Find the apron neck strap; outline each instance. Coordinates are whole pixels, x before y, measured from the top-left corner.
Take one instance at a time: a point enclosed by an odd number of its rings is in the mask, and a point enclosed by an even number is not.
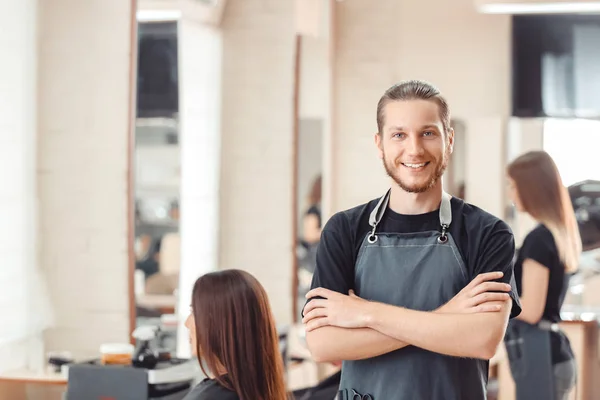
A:
[[[369,222],[370,226],[374,228],[378,225],[382,218],[384,213],[388,206],[391,189],[388,189],[384,196],[381,197],[376,206],[371,213],[369,218]]]
[[[450,203],[451,196],[447,192],[443,191],[442,194],[442,198],[439,211],[440,224],[444,233],[446,232],[452,221],[451,201]],[[384,196],[382,196],[376,206],[371,213],[369,219],[369,223],[373,230],[373,232],[381,220],[389,203],[391,189],[389,189]]]
[[[443,191],[442,193],[442,197],[439,214],[440,221],[440,225],[443,226],[449,227],[452,221],[451,201],[451,196],[447,192]]]

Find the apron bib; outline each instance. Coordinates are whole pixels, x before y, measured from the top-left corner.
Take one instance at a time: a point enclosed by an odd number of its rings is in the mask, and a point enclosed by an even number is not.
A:
[[[355,267],[355,290],[361,298],[420,311],[431,311],[443,305],[467,285],[470,280],[464,262],[452,237],[448,232],[452,219],[450,196],[443,192],[439,215],[441,230],[415,233],[385,233],[377,231],[377,227],[388,205],[390,190],[380,200],[370,216],[371,231],[364,239],[360,249]],[[485,398],[486,389],[481,377],[483,372],[487,376],[486,363],[438,354],[412,346],[408,346],[402,349],[370,359],[343,362],[339,398],[379,400],[429,400],[434,399],[457,400],[480,400]]]

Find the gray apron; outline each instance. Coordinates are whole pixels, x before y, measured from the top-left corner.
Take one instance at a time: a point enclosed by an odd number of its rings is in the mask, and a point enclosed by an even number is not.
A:
[[[555,400],[553,366],[551,356],[551,331],[558,331],[558,326],[547,321],[542,321],[537,325],[532,325],[520,320],[513,319],[509,323],[505,336],[505,345],[511,371],[516,387],[516,400],[543,399]]]
[[[371,215],[369,222],[373,230],[367,234],[360,248],[355,267],[355,290],[361,298],[416,310],[429,311],[437,309],[452,298],[470,282],[465,264],[455,243],[448,230],[452,220],[450,197],[447,193],[443,194],[439,214],[440,230],[414,233],[380,233],[377,228],[388,205],[390,192],[381,198]],[[402,349],[369,359],[343,362],[340,390],[338,398],[378,400],[430,400],[434,399],[455,400],[485,400],[487,369],[485,361],[446,356],[412,346],[408,346]]]

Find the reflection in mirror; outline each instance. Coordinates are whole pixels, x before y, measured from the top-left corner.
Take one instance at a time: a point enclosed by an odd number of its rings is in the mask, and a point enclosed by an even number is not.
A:
[[[175,309],[180,267],[179,210],[180,186],[180,158],[178,112],[177,35],[178,23],[174,21],[148,22],[138,21],[138,65],[137,88],[137,113],[135,127],[135,147],[134,151],[135,167],[135,256],[134,289],[136,316],[136,328],[147,326],[160,328],[153,346],[174,353],[176,349],[176,326]]]
[[[454,119],[450,121],[454,131],[454,143],[453,152],[449,161],[448,168],[444,177],[445,180],[444,187],[447,192],[453,196],[466,200],[465,196],[466,182],[466,167],[465,163],[466,157],[466,130],[465,123],[461,120]]]
[[[299,205],[298,216],[300,220],[299,225],[297,255],[298,256],[297,269],[298,297],[296,302],[297,310],[296,315],[300,315],[305,302],[305,296],[310,289],[312,279],[316,266],[316,253],[320,238],[322,226],[321,205],[321,175],[317,172],[307,185],[305,181],[298,179],[304,186],[300,185],[298,192],[300,197],[298,204]],[[308,157],[302,157],[302,153],[299,154],[299,177],[302,177],[302,170],[306,175],[309,170],[315,167],[315,164],[306,165],[306,159],[316,153],[320,156],[320,146],[305,154]],[[303,131],[301,127],[300,132],[300,140],[302,143],[302,135]]]
[[[297,94],[298,108],[296,118],[297,129],[296,154],[296,180],[295,184],[296,202],[294,213],[296,217],[296,266],[295,277],[294,320],[299,321],[301,312],[306,300],[305,295],[310,289],[312,278],[316,265],[316,252],[321,233],[322,223],[321,195],[322,191],[321,176],[323,169],[323,153],[324,133],[327,122],[327,65],[328,39],[326,35],[302,35],[298,37],[297,48],[298,55],[297,72]]]

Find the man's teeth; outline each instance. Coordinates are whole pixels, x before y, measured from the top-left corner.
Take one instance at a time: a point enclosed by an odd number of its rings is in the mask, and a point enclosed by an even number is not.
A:
[[[422,167],[426,165],[426,163],[412,164],[408,163],[404,163],[405,166],[412,168],[418,168]]]

